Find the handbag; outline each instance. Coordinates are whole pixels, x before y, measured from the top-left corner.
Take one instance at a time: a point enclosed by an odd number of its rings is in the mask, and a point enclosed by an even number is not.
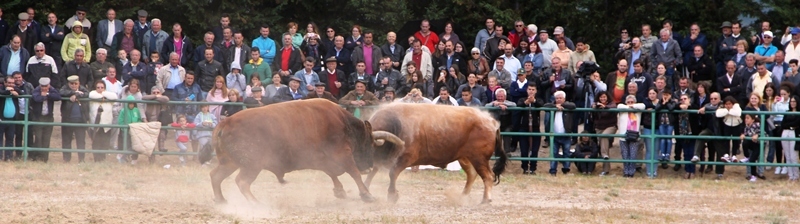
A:
[[[628,142],[637,142],[640,136],[640,133],[637,131],[627,130],[625,134],[625,140]]]

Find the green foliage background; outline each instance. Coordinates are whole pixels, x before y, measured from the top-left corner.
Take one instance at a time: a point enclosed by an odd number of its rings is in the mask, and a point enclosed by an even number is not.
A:
[[[203,33],[218,24],[219,14],[230,13],[234,27],[243,31],[248,41],[258,35],[258,27],[262,24],[269,24],[272,28],[271,35],[276,37],[285,31],[287,23],[293,21],[299,23],[302,29],[311,20],[320,27],[331,26],[336,27],[337,33],[347,35],[351,26],[357,24],[376,33],[376,42],[382,43],[386,32],[399,30],[407,21],[425,19],[450,19],[465,32],[459,33],[462,40],[470,47],[477,32],[484,27],[484,19],[490,16],[509,30],[514,21],[520,19],[551,31],[554,26],[565,26],[566,33],[570,38],[584,37],[600,60],[603,72],[611,68],[612,43],[620,28],[625,27],[639,35],[640,24],[647,23],[653,25],[654,34],[664,18],[674,21],[677,32],[687,34],[690,23],[697,22],[713,44],[721,33],[718,28],[723,21],[735,21],[741,16],[747,16],[757,21],[766,20],[772,22],[773,30],[784,30],[785,26],[800,22],[800,0],[652,0],[634,1],[600,0],[548,1],[494,0],[323,0],[150,0],[146,1],[112,0],[58,1],[45,0],[41,1],[12,0],[0,3],[4,11],[3,19],[15,22],[17,13],[23,11],[28,7],[34,7],[37,12],[36,19],[44,24],[47,12],[54,12],[58,15],[60,25],[74,13],[76,6],[80,4],[89,9],[88,18],[94,22],[104,19],[106,8],[115,8],[119,19],[134,18],[138,9],[146,9],[152,18],[160,18],[167,25],[177,22],[184,25],[184,30],[194,43],[199,43]],[[745,34],[754,31],[753,26],[748,26]]]

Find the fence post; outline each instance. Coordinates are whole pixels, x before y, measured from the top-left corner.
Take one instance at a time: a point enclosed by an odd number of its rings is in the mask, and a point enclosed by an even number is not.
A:
[[[27,142],[31,139],[28,139],[29,127],[29,115],[31,111],[27,110],[28,113],[25,113],[24,116],[23,123],[24,121],[22,135],[23,133],[22,140],[23,161],[23,163],[27,163],[28,153],[28,146]],[[28,98],[28,100],[25,105],[30,105],[32,100],[32,98]]]
[[[759,140],[759,160],[754,162],[759,163],[765,163],[764,148],[765,141],[761,140],[760,142]],[[762,115],[761,117],[760,115],[760,131],[761,135],[759,136],[766,137],[766,130],[765,132],[766,118],[765,120],[766,115]],[[744,153],[744,148],[742,148],[742,149]],[[751,174],[754,175],[759,175],[757,174]],[[758,173],[758,168],[757,171]]]
[[[656,151],[661,151],[656,149],[656,139],[655,137],[657,128],[656,117],[656,112],[654,109],[649,111],[651,114],[651,129],[650,134],[646,137],[650,139],[649,143],[645,142],[645,144],[649,144],[651,149],[649,153],[646,152],[645,155],[649,154],[648,158],[644,158],[648,161],[649,166],[645,167],[648,169],[652,168],[655,170],[646,170],[646,173],[655,173],[656,167],[655,169],[656,159]]]
[[[557,151],[555,148],[555,137],[557,137],[551,134],[556,130],[554,130],[555,110],[551,110],[546,112],[550,114],[550,121],[548,125],[550,126],[551,135],[549,139],[550,156],[551,158],[555,158],[555,153],[556,155]],[[570,149],[565,149],[568,150]]]

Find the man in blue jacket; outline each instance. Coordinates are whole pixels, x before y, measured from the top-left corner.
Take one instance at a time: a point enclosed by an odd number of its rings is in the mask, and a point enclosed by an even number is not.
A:
[[[275,41],[268,37],[270,32],[270,29],[268,25],[262,25],[260,29],[260,33],[261,35],[253,40],[252,47],[257,47],[260,51],[260,55],[264,60],[268,64],[272,64],[275,54],[276,48]]]

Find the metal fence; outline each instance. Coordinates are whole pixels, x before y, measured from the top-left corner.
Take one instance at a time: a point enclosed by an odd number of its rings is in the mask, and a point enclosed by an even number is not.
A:
[[[79,123],[38,122],[29,120],[29,115],[25,113],[23,121],[0,121],[4,124],[18,124],[23,126],[23,139],[21,147],[0,147],[0,150],[23,150],[23,160],[27,161],[28,151],[99,153],[135,154],[137,153],[127,149],[127,144],[123,144],[121,150],[105,149],[90,149],[37,148],[28,146],[28,133],[31,125],[40,126],[85,127],[98,127],[119,128],[123,135],[123,141],[127,141],[128,136],[128,125],[110,125]],[[666,163],[671,164],[733,165],[749,165],[763,166],[775,164],[765,162],[765,142],[770,140],[774,143],[778,141],[798,141],[800,138],[791,138],[773,137],[766,134],[765,125],[761,125],[758,139],[760,156],[757,162],[740,163],[712,162],[716,158],[711,158],[707,161],[696,162],[671,160]],[[589,162],[599,162],[620,163],[629,162],[655,164],[659,164],[664,162],[654,159],[634,160],[612,159],[555,158],[556,153],[554,146],[555,138],[549,138],[549,157],[510,157],[509,160],[526,161]],[[655,158],[655,140],[660,138],[673,139],[720,140],[739,140],[739,136],[709,136],[687,135],[658,135],[654,131],[649,134],[641,134],[640,139],[650,139],[649,143],[651,155],[644,158]],[[529,136],[540,137],[544,136],[557,137],[561,136],[576,137],[586,136],[590,137],[607,138],[611,137],[618,138],[625,138],[623,134],[566,133],[523,132],[501,132],[501,136],[516,136],[525,137]],[[656,111],[650,110],[616,109],[604,109],[603,112],[632,112],[651,113],[651,130],[657,130]],[[203,102],[169,101],[167,105],[230,105],[246,107],[244,103],[221,103]],[[535,111],[549,113],[551,118],[556,116],[557,108],[534,108],[510,107],[506,110],[517,111]],[[800,112],[743,111],[742,114],[768,115],[783,114],[789,114],[800,115]],[[157,101],[135,100],[105,100],[105,102],[134,103],[161,104]],[[158,155],[198,155],[194,152],[161,152],[157,150],[152,153]],[[593,112],[598,110],[590,108],[575,108],[569,112]],[[698,113],[698,110],[676,110],[669,113]],[[500,109],[495,107],[480,107],[481,110],[491,111]],[[766,116],[759,116],[760,124],[766,124]],[[161,128],[167,130],[178,130],[168,124]],[[799,164],[781,164],[781,166],[795,167]],[[98,100],[84,98],[79,101],[89,102]],[[550,126],[550,130],[554,130],[554,122],[549,122]],[[196,128],[193,130],[212,130],[209,128]],[[702,153],[700,149],[695,149],[696,154]],[[18,98],[30,98],[30,96],[21,96]],[[704,111],[709,114],[715,111]],[[0,96],[1,99],[9,96]],[[68,97],[61,100],[69,100]],[[492,156],[493,160],[498,158]]]

